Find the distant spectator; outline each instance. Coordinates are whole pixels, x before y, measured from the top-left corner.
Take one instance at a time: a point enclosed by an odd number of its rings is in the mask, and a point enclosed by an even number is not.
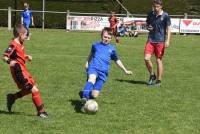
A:
[[[28,3],[24,3],[24,10],[21,14],[21,25],[22,23],[27,30],[27,40],[29,40],[30,39],[29,34],[29,29],[31,22],[33,27],[34,25],[34,21],[33,17],[32,12],[33,11],[29,10],[29,4]]]
[[[120,23],[122,24],[117,28],[118,35],[122,37],[124,36],[128,36],[129,34],[128,28],[124,23]]]
[[[115,12],[111,12],[111,15],[109,19],[110,27],[112,29],[112,33],[115,38],[117,44],[118,42],[119,44],[119,37],[117,35],[117,29],[118,21],[115,15]]]
[[[138,26],[140,26],[136,24],[138,23],[133,22],[131,26],[131,33],[133,37],[138,37]]]

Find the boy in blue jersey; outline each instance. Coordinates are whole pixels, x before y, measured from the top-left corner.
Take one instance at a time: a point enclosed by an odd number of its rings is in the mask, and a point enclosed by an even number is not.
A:
[[[171,22],[168,13],[164,12],[162,9],[163,3],[162,5],[162,0],[154,0],[153,3],[153,11],[150,12],[147,17],[146,21],[147,25],[147,29],[149,30],[148,40],[146,44],[144,54],[145,52],[145,62],[148,70],[150,74],[150,76],[149,80],[147,84],[150,85],[154,84],[153,82],[157,79],[156,83],[157,87],[161,85],[161,78],[163,71],[163,67],[162,58],[164,54],[164,50],[169,47],[170,37],[170,28]],[[151,61],[151,58],[152,54],[155,54],[156,58],[157,66],[157,78],[153,70],[153,65]]]
[[[34,21],[33,16],[31,10],[29,10],[29,4],[28,3],[24,3],[24,10],[21,14],[21,25],[22,23],[27,30],[27,40],[29,40],[30,39],[29,34],[29,29],[31,22],[33,27],[34,25]]]
[[[89,99],[93,99],[98,97],[103,86],[107,78],[110,66],[111,59],[112,60],[114,60],[118,66],[120,68],[126,73],[124,74],[130,75],[133,73],[132,72],[126,69],[122,63],[119,59],[114,46],[110,44],[111,41],[112,29],[107,27],[103,29],[101,35],[102,41],[94,43],[92,46],[92,47],[91,51],[89,55],[85,66],[87,71],[88,80],[85,85],[83,89],[83,92],[80,92],[80,97],[82,98],[82,102],[83,104]]]

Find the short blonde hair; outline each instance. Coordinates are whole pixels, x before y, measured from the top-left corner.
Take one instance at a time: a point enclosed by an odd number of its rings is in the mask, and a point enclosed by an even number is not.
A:
[[[24,7],[29,7],[29,4],[25,2],[24,5]]]

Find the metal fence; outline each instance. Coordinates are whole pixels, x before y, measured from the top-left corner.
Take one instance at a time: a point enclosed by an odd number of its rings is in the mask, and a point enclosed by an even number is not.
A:
[[[66,12],[50,11],[42,11],[32,10],[32,11],[34,14],[35,26],[38,28],[42,28],[43,30],[46,28],[58,28],[67,29],[67,20],[68,16],[72,15],[83,16],[110,16],[110,14],[106,13],[86,13],[76,12],[72,12],[68,10]],[[24,11],[22,10],[15,10],[10,8],[12,7],[8,7],[8,9],[0,9],[0,16],[1,20],[0,25],[5,27],[7,26],[9,31],[10,29],[11,31],[12,26],[16,23],[20,21],[20,12]],[[200,15],[189,15],[186,13],[182,15],[169,15],[173,18],[200,18]],[[116,16],[121,17],[146,17],[146,15],[144,14],[133,14],[127,13],[129,14],[116,14]],[[5,17],[6,15],[8,17]],[[7,23],[7,24],[5,23],[6,21]],[[3,15],[4,17],[2,17]]]

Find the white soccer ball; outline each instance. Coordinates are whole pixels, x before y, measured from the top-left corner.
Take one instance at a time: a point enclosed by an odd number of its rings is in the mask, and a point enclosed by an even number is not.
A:
[[[91,99],[92,100],[88,100],[85,104],[84,107],[84,111],[87,113],[91,114],[95,114],[98,110],[98,105],[96,101]]]

